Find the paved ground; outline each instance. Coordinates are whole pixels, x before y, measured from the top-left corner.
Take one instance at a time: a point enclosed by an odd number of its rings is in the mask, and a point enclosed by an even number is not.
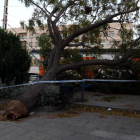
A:
[[[82,113],[78,116],[70,118],[55,118],[51,119],[49,118],[49,114],[59,113],[59,111],[54,111],[51,113],[47,112],[44,108],[44,110],[35,109],[34,111],[37,116],[32,117],[19,122],[8,122],[0,121],[0,140],[16,140],[14,139],[21,140],[140,140],[140,119],[136,118],[132,118],[117,116],[111,116],[103,115],[96,113]],[[123,108],[124,104],[125,98],[122,97],[110,102],[102,101],[103,95],[102,96],[92,95],[85,94],[85,98],[88,98],[89,102],[86,103],[91,104],[98,103],[98,106],[104,106],[108,105],[108,107],[114,107],[110,105],[118,106]],[[127,107],[132,107],[131,104],[137,102],[139,98],[139,96],[127,96],[129,97],[129,103]],[[134,102],[131,102],[130,98]],[[62,113],[65,110],[61,110]],[[118,100],[118,105],[117,103]]]
[[[0,139],[3,140],[16,140],[14,139],[21,140],[140,140],[140,119],[136,118],[131,118],[115,116],[101,116],[101,114],[93,113],[81,113],[79,116],[71,118],[59,118],[49,119],[48,117],[48,113],[44,112],[41,113],[44,114],[39,117],[35,117],[29,118],[20,122],[8,122],[0,121]],[[38,112],[39,114],[42,112]]]
[[[112,108],[126,109],[131,110],[139,110],[140,112],[140,95],[127,95],[115,94],[117,95],[111,94],[103,94],[99,92],[91,92],[85,91],[84,96],[87,101],[83,103],[80,104],[83,104],[97,106]],[[79,99],[80,101],[81,96],[81,92],[77,92],[74,97],[74,102],[75,101],[76,101],[75,99]]]

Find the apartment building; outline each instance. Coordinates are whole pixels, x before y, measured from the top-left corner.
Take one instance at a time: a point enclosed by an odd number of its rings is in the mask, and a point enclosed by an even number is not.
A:
[[[40,27],[35,27],[35,29],[36,33],[34,34],[33,34],[25,29],[19,28],[13,28],[7,29],[7,30],[20,35],[20,39],[22,43],[22,45],[27,47],[27,49],[29,52],[33,50],[34,49],[35,50],[39,49],[39,47],[38,42],[36,38],[42,34],[46,33],[46,30],[43,31],[38,28]]]
[[[31,32],[26,31],[26,29],[18,28],[11,29],[7,29],[7,30],[20,35],[20,39],[22,43],[23,47],[26,46],[28,51],[33,53],[34,56],[38,59],[40,59],[40,57],[38,53],[35,53],[37,49],[38,51],[40,47],[39,46],[37,39],[37,37],[41,35],[42,34],[46,34],[47,32],[47,26],[46,29],[43,31],[38,28],[40,27],[35,27],[36,34],[32,34]],[[118,43],[121,42],[121,38],[119,37],[118,32],[120,28],[120,24],[118,23],[110,23],[110,28],[107,33],[108,35],[108,39],[106,39],[106,36],[105,38],[103,32],[101,32],[101,39],[102,39],[101,43],[104,47],[104,49],[108,49],[112,46],[114,38]],[[107,58],[111,59],[110,58],[109,54],[103,54],[103,58]],[[35,71],[35,66],[34,69],[35,73],[39,73],[39,69],[37,67]],[[126,27],[125,28],[129,30],[132,28],[126,24]],[[32,58],[32,62],[36,61],[35,60],[33,56]],[[78,38],[80,42],[80,37],[78,37]],[[31,71],[33,70],[30,70],[31,74],[32,73]],[[79,48],[81,48],[80,46]],[[93,46],[94,48],[94,45]]]
[[[20,35],[21,39],[20,37],[23,46],[25,46],[26,45],[28,50],[30,51],[34,49],[36,50],[39,49],[38,41],[37,41],[36,37],[41,36],[39,35],[46,33],[47,31],[47,27],[46,30],[42,31],[43,30],[39,30],[39,27],[35,27],[35,29],[36,33],[34,34],[31,33],[26,31],[26,29],[18,28],[11,29],[7,29],[7,30]],[[105,38],[103,32],[101,32],[101,36],[102,40],[101,44],[103,45],[105,49],[107,49],[111,47],[113,43],[113,39],[118,40],[116,41],[121,42],[121,40],[118,34],[118,30],[120,29],[120,24],[118,23],[110,23],[110,30],[109,28],[107,35],[108,33],[108,39]],[[131,29],[131,27],[126,25],[126,27],[125,28],[129,30]]]

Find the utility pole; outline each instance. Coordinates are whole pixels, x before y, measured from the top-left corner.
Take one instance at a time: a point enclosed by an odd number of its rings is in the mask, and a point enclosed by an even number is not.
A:
[[[4,10],[3,19],[3,23],[2,27],[5,31],[7,28],[7,24],[8,10],[8,0],[5,0],[4,5]]]

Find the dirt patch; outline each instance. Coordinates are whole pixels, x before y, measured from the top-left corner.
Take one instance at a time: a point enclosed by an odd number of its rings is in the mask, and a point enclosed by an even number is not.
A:
[[[74,98],[73,100],[77,102],[81,102],[81,98]],[[84,98],[84,101],[82,102],[89,102],[88,98]]]
[[[80,112],[78,111],[64,111],[66,112],[55,114],[51,114],[49,115],[49,119],[58,118],[69,118],[77,116],[79,116]]]
[[[118,101],[116,100],[122,97],[112,96],[108,96],[110,97],[104,97],[101,99],[97,99],[94,101],[105,101],[109,102],[114,101]]]
[[[98,117],[103,118],[107,117],[104,115],[117,116],[121,116],[125,117],[138,118],[140,119],[140,112],[135,111],[123,110],[117,109],[113,109],[110,111],[108,111],[108,108],[102,107],[97,107],[82,105],[76,105],[73,104],[69,105],[69,110],[73,111],[88,112],[94,113],[98,113],[102,114]]]

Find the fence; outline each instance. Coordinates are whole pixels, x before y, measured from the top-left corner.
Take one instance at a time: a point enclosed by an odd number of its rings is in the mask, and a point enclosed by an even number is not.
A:
[[[79,82],[83,83],[82,86],[81,98],[81,102],[85,101],[84,100],[84,90],[85,82],[88,82],[86,81],[91,82],[89,81],[98,82],[140,82],[140,80],[116,80],[102,79],[84,79],[82,80],[68,80],[54,81],[41,81],[30,83],[23,84],[10,86],[2,87],[0,87],[0,91],[2,89],[16,87],[22,86],[31,85],[42,83],[47,83],[45,84],[49,83],[47,84],[52,83],[50,84],[59,83],[70,83]]]
[[[29,85],[32,85],[42,83],[46,83],[56,84],[61,83],[59,84],[66,83],[82,83],[82,91],[79,92],[81,93],[77,93],[81,96],[78,98],[80,98],[82,103],[80,104],[83,104],[83,102],[87,105],[100,106],[110,108],[108,107],[115,108],[122,108],[126,109],[139,110],[140,112],[140,96],[138,95],[133,95],[135,96],[130,95],[124,96],[126,95],[118,95],[120,96],[113,95],[111,98],[114,98],[116,96],[116,101],[113,99],[113,101],[106,102],[101,99],[103,99],[110,100],[110,95],[102,95],[100,96],[94,95],[92,92],[93,96],[92,96],[89,97],[90,102],[88,104],[87,102],[85,103],[84,100],[85,92],[87,96],[87,92],[84,91],[85,83],[86,82],[94,81],[99,82],[124,82],[129,83],[127,82],[132,82],[137,83],[135,82],[140,82],[140,80],[120,80],[98,79],[85,79],[81,80],[70,80],[54,81],[41,81],[30,83],[23,84],[10,86],[2,87],[0,87],[0,90],[3,89],[17,87]],[[76,101],[75,103],[77,103]],[[80,103],[79,101],[78,103]]]

